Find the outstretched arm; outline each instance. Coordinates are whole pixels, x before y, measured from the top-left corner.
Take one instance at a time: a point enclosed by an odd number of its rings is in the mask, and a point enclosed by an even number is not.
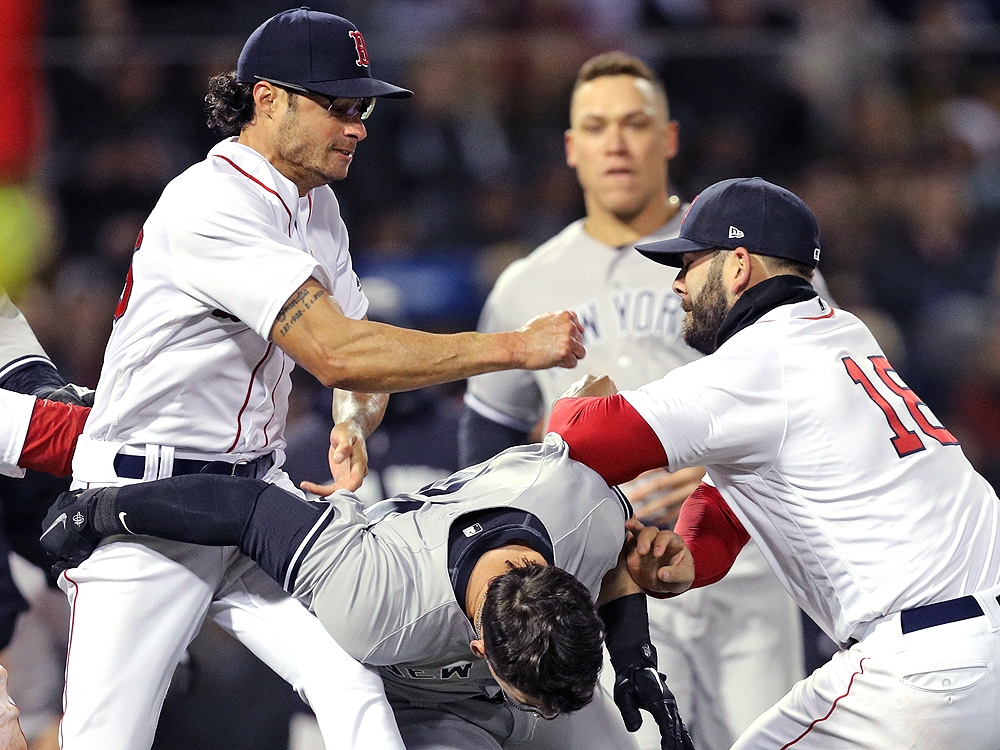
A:
[[[303,558],[319,532],[332,517],[332,505],[320,502],[309,502],[260,480],[219,475],[194,474],[130,485],[63,492],[50,508],[43,522],[42,546],[52,557],[63,561],[57,569],[75,566],[87,558],[102,537],[121,534],[149,535],[189,543],[213,546],[236,546],[289,592],[293,589],[297,562]]]
[[[586,352],[582,342],[583,330],[575,314],[566,311],[538,316],[517,331],[487,334],[472,332],[453,334],[435,334],[346,317],[331,300],[328,292],[314,279],[308,279],[279,312],[271,331],[271,339],[295,360],[326,385],[354,391],[388,393],[458,380],[478,374],[508,369],[546,369],[554,366],[573,367]]]
[[[0,473],[21,476],[23,469],[31,469],[61,476],[69,475],[76,444],[90,410],[84,407],[38,399],[31,396],[0,390],[0,411],[4,416],[4,422],[0,427]]]
[[[616,674],[614,697],[628,731],[636,732],[643,722],[639,708],[649,711],[659,727],[661,738],[661,750],[693,750],[693,745],[678,711],[675,698],[667,685],[665,676],[658,671],[656,650],[650,642],[646,597],[629,574],[624,548],[616,566],[604,576],[598,601],[600,614],[606,630],[606,644]]]
[[[621,484],[631,480],[647,470],[667,467],[667,458],[662,446],[652,429],[633,407],[618,393],[612,381],[605,376],[598,378],[589,375],[579,381],[553,405],[548,429],[561,435],[570,448],[570,456],[596,471],[610,484]]]

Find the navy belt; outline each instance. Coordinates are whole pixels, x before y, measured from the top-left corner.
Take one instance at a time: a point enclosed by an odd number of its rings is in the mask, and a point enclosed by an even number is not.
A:
[[[940,625],[975,618],[985,614],[980,604],[974,596],[971,595],[901,611],[900,615],[901,631],[905,634]],[[996,598],[1000,604],[1000,597]]]
[[[272,452],[252,460],[232,462],[220,461],[206,461],[178,458],[174,458],[172,476],[200,474],[228,475],[255,479],[263,477],[274,464],[274,453]],[[114,458],[113,465],[117,476],[123,478],[142,479],[145,475],[146,456],[119,454]]]

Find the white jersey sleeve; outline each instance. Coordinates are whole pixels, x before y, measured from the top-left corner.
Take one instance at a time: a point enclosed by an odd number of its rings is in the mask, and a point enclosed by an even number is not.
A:
[[[172,274],[178,289],[211,308],[218,308],[242,320],[263,338],[270,339],[270,331],[280,309],[297,287],[310,277],[318,274],[319,265],[313,257],[303,252],[293,243],[290,217],[275,216],[275,204],[266,202],[252,183],[241,176],[233,175],[227,180],[215,180],[216,185],[233,192],[229,199],[217,200],[210,204],[195,192],[173,196],[174,210],[183,219],[165,224],[168,242],[172,252]]]
[[[0,423],[0,474],[13,477],[24,477],[24,470],[17,466],[24,444],[36,400],[33,396],[0,390],[0,412],[4,415]]]
[[[369,303],[362,289],[360,281],[353,267],[352,259],[348,249],[349,245],[348,230],[340,212],[338,201],[332,189],[327,185],[312,191],[310,200],[313,217],[309,223],[308,242],[313,253],[327,267],[335,269],[334,278],[325,282],[330,284],[328,289],[340,304],[346,316],[353,319],[361,319],[367,312]]]
[[[739,463],[744,466],[757,466],[766,463],[776,455],[783,436],[786,414],[780,358],[751,350],[734,337],[709,358],[701,359],[669,372],[663,378],[635,391],[626,391],[621,394],[650,425],[663,445],[671,470],[701,465]]]

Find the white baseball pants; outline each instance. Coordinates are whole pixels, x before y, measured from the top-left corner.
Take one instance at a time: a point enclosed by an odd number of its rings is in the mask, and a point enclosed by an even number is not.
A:
[[[175,666],[208,614],[244,643],[252,652],[291,684],[313,708],[328,748],[404,748],[378,676],[348,656],[321,626],[318,620],[234,548],[203,547],[147,538],[119,537],[104,543],[87,561],[59,577],[72,607],[60,744],[63,750],[149,750],[164,697]]]
[[[834,655],[833,659],[797,685],[779,703],[754,723],[733,746],[733,750],[840,750],[848,747],[860,750],[1000,750],[1000,723],[997,712],[1000,700],[1000,606],[996,600],[1000,589],[975,595],[986,615],[902,634],[899,613],[875,620],[858,644]]]

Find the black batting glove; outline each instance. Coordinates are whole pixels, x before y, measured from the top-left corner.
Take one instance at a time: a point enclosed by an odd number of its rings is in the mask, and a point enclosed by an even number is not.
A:
[[[93,407],[95,391],[91,389],[72,384],[68,384],[57,388],[44,387],[36,389],[32,394],[38,398],[85,407]]]
[[[649,712],[659,727],[661,739],[660,746],[662,750],[694,750],[694,745],[680,716],[674,696],[667,686],[664,675],[652,667],[629,666],[620,672],[616,669],[616,678],[614,690],[614,699],[623,717],[626,728],[631,732],[637,731],[642,722],[639,710],[641,708]]]
[[[40,542],[44,550],[53,558],[59,561],[52,566],[52,572],[56,577],[64,570],[77,566],[89,557],[102,537],[93,527],[94,503],[90,500],[101,490],[97,489],[67,491],[61,493],[50,507],[42,523]]]
[[[664,675],[657,670],[656,652],[649,639],[645,594],[633,594],[611,601],[598,609],[607,631],[606,643],[616,675],[613,699],[622,715],[626,730],[636,732],[642,724],[640,709],[648,710],[659,727],[661,738],[661,750],[694,750],[694,746],[677,709],[676,700],[666,683]]]

